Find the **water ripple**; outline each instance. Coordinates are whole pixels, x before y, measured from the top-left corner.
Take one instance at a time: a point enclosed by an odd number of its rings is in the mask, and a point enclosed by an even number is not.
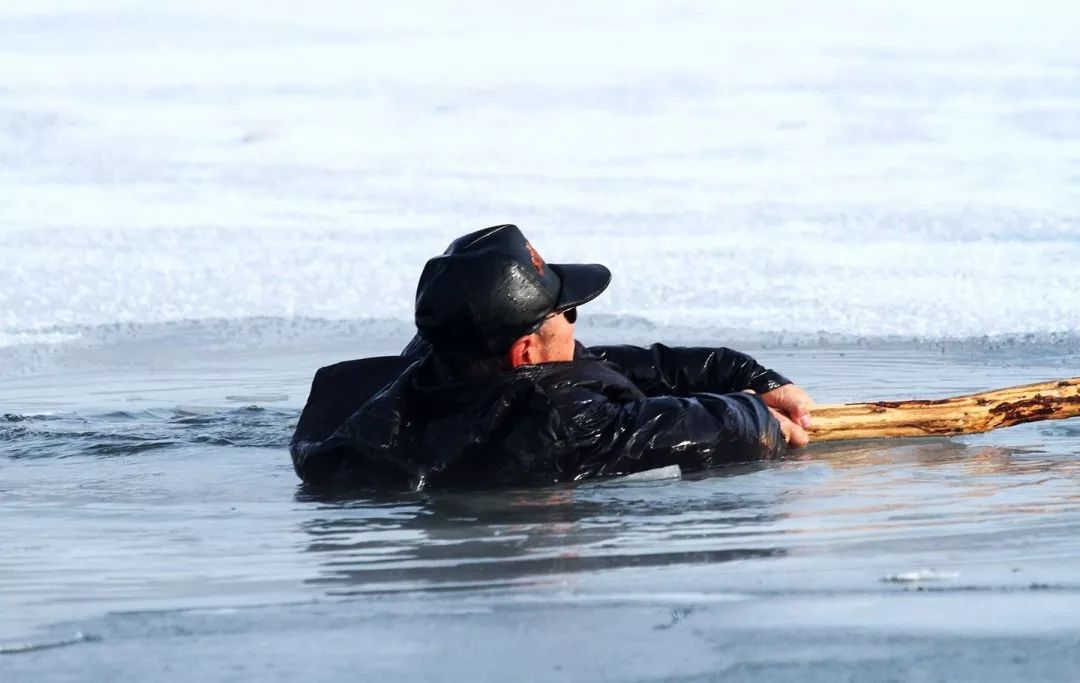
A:
[[[122,456],[192,445],[286,448],[298,413],[294,411],[249,406],[237,409],[214,409],[197,412],[182,407],[171,410],[117,411],[99,414],[4,415],[0,425],[0,443],[5,443],[4,452],[10,458],[49,458],[83,456]]]

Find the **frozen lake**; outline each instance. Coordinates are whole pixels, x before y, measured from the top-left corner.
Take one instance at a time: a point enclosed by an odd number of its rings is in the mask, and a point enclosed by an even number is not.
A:
[[[593,312],[756,332],[944,337],[1075,330],[1080,291],[1075,282],[1080,243],[1080,46],[1075,39],[1080,6],[1064,1],[1034,12],[1027,3],[858,3],[810,10],[799,3],[607,3],[313,2],[301,12],[288,3],[190,2],[171,10],[134,1],[6,3],[0,14],[0,228],[5,266],[0,272],[0,343],[62,338],[94,325],[255,316],[410,320],[414,280],[425,259],[465,231],[505,222],[519,223],[548,260],[603,261],[613,269],[615,285]]]

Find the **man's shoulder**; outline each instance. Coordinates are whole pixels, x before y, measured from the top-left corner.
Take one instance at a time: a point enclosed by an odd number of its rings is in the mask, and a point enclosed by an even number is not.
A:
[[[294,442],[304,440],[315,441],[327,438],[351,415],[382,389],[400,377],[407,368],[415,363],[417,359],[397,356],[384,356],[345,361],[320,368],[315,374],[308,399],[300,418],[293,438]]]
[[[570,361],[546,363],[520,367],[508,374],[512,376],[529,380],[546,394],[553,396],[578,396],[591,393],[612,400],[626,401],[644,397],[629,378],[603,359],[589,355],[581,355]]]

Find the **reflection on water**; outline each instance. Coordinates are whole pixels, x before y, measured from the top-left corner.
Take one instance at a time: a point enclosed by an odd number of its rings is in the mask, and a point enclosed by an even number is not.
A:
[[[594,486],[506,492],[418,494],[405,500],[382,497],[358,498],[344,502],[338,496],[325,499],[310,491],[298,495],[298,500],[319,502],[328,514],[304,522],[300,528],[312,539],[305,550],[319,554],[320,574],[310,582],[329,585],[333,594],[395,590],[438,590],[567,582],[578,573],[604,570],[712,563],[783,555],[784,549],[769,539],[765,530],[782,516],[770,498],[724,494],[711,482],[675,482]]]
[[[677,568],[709,567],[713,573],[729,563],[754,567],[747,576],[811,557],[844,558],[840,563],[885,562],[899,568],[943,561],[964,563],[986,557],[1016,564],[1036,545],[1042,555],[1065,561],[1078,553],[1060,537],[1060,528],[1079,529],[1078,460],[1031,449],[975,444],[953,439],[833,444],[809,448],[797,460],[710,472],[688,480],[660,482],[613,482],[532,491],[416,494],[381,496],[300,490],[295,501],[316,506],[298,528],[307,540],[302,550],[317,557],[317,573],[305,582],[332,595],[546,586],[572,588],[588,576],[628,570],[660,576]]]

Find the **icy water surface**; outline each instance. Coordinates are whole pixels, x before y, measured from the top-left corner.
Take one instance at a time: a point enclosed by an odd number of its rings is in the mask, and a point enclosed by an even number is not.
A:
[[[53,357],[59,371],[5,386],[0,404],[28,406],[0,421],[0,547],[0,670],[10,680],[188,680],[192,677],[327,680],[356,676],[426,681],[436,670],[491,681],[516,677],[524,665],[531,680],[693,680],[885,678],[939,675],[954,680],[1073,680],[1079,668],[1080,610],[1080,426],[1072,422],[1033,424],[975,437],[815,445],[791,461],[724,469],[695,477],[598,483],[529,491],[408,495],[322,495],[302,489],[291,470],[285,447],[310,379],[301,363],[348,356],[309,337],[283,350],[263,349],[257,367],[230,369],[195,351],[174,350],[167,364],[120,347],[117,354]],[[981,343],[744,348],[798,379],[823,401],[897,397],[946,395],[1079,373],[1080,344],[1072,340],[1049,346]],[[183,372],[161,373],[156,365],[183,367]]]

